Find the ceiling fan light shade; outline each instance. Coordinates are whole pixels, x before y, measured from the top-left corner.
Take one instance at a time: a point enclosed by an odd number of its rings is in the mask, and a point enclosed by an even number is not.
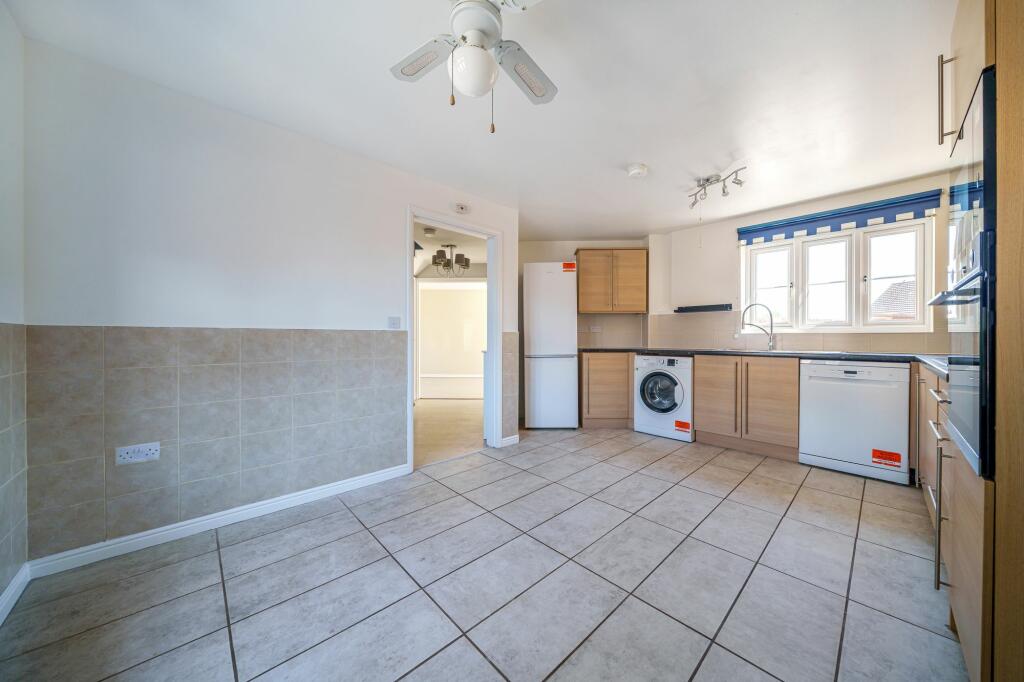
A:
[[[494,58],[489,51],[474,45],[462,45],[454,51],[448,60],[448,68],[450,76],[456,89],[463,94],[472,97],[481,97],[489,93],[495,84],[498,74],[498,65]]]

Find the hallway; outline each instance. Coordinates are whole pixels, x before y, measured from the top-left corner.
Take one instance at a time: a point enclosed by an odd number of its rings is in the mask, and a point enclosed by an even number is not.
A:
[[[420,399],[415,402],[414,415],[414,466],[418,468],[431,463],[480,450],[484,447],[483,438],[483,400],[465,399]]]

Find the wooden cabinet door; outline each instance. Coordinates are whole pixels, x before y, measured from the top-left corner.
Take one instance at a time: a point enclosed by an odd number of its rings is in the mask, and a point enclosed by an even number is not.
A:
[[[615,312],[631,312],[642,313],[647,311],[648,293],[648,252],[644,249],[634,249],[632,250],[615,250],[613,256],[613,308]]]
[[[577,252],[578,313],[596,313],[613,311],[613,286],[614,252],[610,250],[603,250],[585,249]]]
[[[937,377],[925,368],[921,368],[918,386],[918,419],[915,427],[917,432],[918,456],[917,476],[921,485],[927,507],[934,523],[935,519],[933,499],[935,499],[937,442],[929,422],[938,419],[938,405],[928,389],[938,389]]]
[[[738,356],[711,356],[697,355],[694,360],[694,393],[693,397],[694,431],[698,433],[702,431],[727,436],[740,437],[739,388],[742,358]]]
[[[951,53],[944,56],[954,60],[947,66],[946,76],[952,95],[950,99],[952,103],[952,120],[946,120],[946,131],[958,130],[969,105],[982,69],[987,65],[995,61],[992,46],[986,45],[986,22],[995,18],[986,16],[987,6],[993,3],[984,0],[958,0],[950,42]],[[946,144],[951,144],[954,137],[949,137]]]
[[[633,373],[630,353],[586,353],[583,359],[583,416],[589,419],[629,419],[632,401],[632,385]]]
[[[742,402],[742,438],[789,447],[798,446],[799,384],[799,359],[793,358],[751,357],[743,357],[741,382]]]

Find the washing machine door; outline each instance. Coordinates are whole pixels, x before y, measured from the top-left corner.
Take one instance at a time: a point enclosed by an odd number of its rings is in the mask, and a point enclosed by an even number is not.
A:
[[[641,382],[639,392],[643,404],[649,409],[656,413],[665,414],[672,412],[679,407],[682,398],[680,385],[674,376],[662,371],[656,371],[646,375]]]

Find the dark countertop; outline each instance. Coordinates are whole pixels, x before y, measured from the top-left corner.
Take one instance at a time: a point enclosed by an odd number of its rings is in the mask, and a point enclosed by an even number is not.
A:
[[[898,353],[849,352],[843,351],[767,351],[716,349],[684,349],[622,347],[618,348],[579,348],[579,353],[625,352],[633,352],[637,354],[684,357],[691,357],[695,355],[738,355],[772,357],[787,357],[805,359],[845,361],[850,362],[920,362],[933,372],[946,379],[948,373],[945,356]]]

